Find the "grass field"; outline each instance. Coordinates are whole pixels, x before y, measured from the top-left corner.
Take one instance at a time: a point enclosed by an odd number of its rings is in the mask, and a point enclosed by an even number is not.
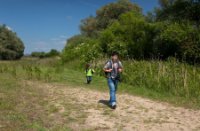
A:
[[[105,77],[99,76],[94,76],[94,79],[91,85],[85,84],[85,75],[83,70],[77,69],[73,65],[78,62],[73,63],[69,63],[64,65],[61,64],[59,59],[26,59],[28,58],[18,61],[9,61],[11,62],[4,61],[0,62],[0,129],[7,130],[48,130],[46,129],[55,130],[71,130],[71,122],[76,121],[81,124],[86,116],[83,115],[86,113],[80,113],[76,118],[72,117],[65,113],[66,116],[64,120],[60,120],[65,123],[56,123],[53,119],[55,118],[51,114],[60,110],[54,105],[49,103],[48,96],[51,96],[43,89],[34,87],[33,84],[26,84],[31,82],[40,84],[41,83],[47,83],[51,85],[58,84],[69,86],[75,88],[83,88],[103,92],[108,91]],[[176,106],[181,106],[189,108],[199,109],[200,105],[199,97],[185,97],[185,95],[177,95],[173,93],[161,90],[157,90],[145,87],[145,84],[140,83],[139,86],[131,83],[138,82],[142,77],[142,76],[138,76],[139,78],[127,81],[126,78],[123,83],[120,83],[119,94],[127,94],[149,98],[158,101],[167,102],[171,103]],[[187,65],[187,72],[193,72],[196,77],[189,77],[188,80],[193,79],[193,81],[186,82],[187,85],[192,84],[194,85],[194,92],[199,93],[199,84],[195,81],[199,80],[199,67],[194,67]],[[79,109],[82,109],[82,104],[75,105],[71,103],[65,103],[65,108],[66,110],[79,112]],[[162,74],[163,69],[157,69],[162,70],[159,75],[162,75],[160,81],[165,80],[164,76],[173,73],[175,69],[171,72],[167,73],[168,72],[166,69],[166,74]],[[132,67],[136,71],[144,73],[139,66],[139,62],[134,63],[139,69]],[[184,88],[184,80],[180,82],[178,76],[176,76],[177,83],[174,85],[180,86],[178,82],[183,83]],[[143,76],[143,82],[147,80],[147,74]],[[156,67],[152,67],[152,72],[157,72]],[[162,63],[166,68],[168,67],[168,63]],[[155,77],[151,77],[150,82],[154,81]],[[106,114],[110,114],[110,110],[107,110]],[[146,68],[150,66],[142,67],[147,72]],[[178,65],[177,69],[179,72],[179,67],[183,65]],[[71,100],[74,100],[75,98],[70,97]],[[63,118],[58,116],[58,120]],[[146,65],[151,64],[143,62]],[[59,96],[60,100],[63,97]],[[127,70],[124,75],[126,76]],[[185,77],[183,75],[183,80]],[[161,83],[154,83],[159,84]],[[98,74],[98,68],[97,71]]]

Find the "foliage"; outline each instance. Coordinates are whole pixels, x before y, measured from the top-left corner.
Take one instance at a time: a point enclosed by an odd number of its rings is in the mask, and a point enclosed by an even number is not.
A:
[[[17,34],[8,29],[6,25],[1,26],[0,24],[0,60],[11,60],[20,59],[23,55],[24,49],[24,45],[20,38],[19,39],[17,35],[15,35]]]
[[[44,52],[32,52],[31,55],[33,57],[45,58],[46,57],[46,53]]]
[[[105,6],[104,6],[98,10],[97,11],[97,27],[101,29],[105,29],[106,28],[116,20],[118,20],[119,16],[122,14],[132,11],[136,12],[141,13],[141,8],[137,5],[132,3],[128,0],[119,0],[115,3],[112,3]]]
[[[190,66],[186,64],[183,64],[178,62],[174,59],[168,59],[168,61],[167,62],[157,61],[152,61],[146,62],[148,61],[143,61],[125,62],[126,69],[123,75],[124,81],[126,83],[128,83],[134,86],[142,88],[142,87],[162,93],[169,93],[173,95],[188,98],[195,98],[195,97],[199,99],[199,94],[200,92],[198,83],[199,75],[199,68]]]
[[[104,29],[105,29],[114,22],[118,20],[121,14],[123,14],[129,12],[136,12],[141,14],[142,10],[138,5],[134,4],[129,0],[118,0],[117,2],[111,3],[102,7],[96,11],[96,15],[95,17],[91,16],[81,21],[80,29],[81,29],[82,34],[86,35],[87,36],[96,38],[100,32],[101,31]]]
[[[98,31],[97,30],[97,21],[95,17],[91,16],[87,18],[82,20],[81,22],[80,29],[82,33],[83,34],[89,37],[95,37],[96,36]]]
[[[87,62],[95,60],[95,58],[98,58],[100,54],[99,55],[100,49],[98,45],[99,44],[95,44],[99,41],[93,39],[85,38],[85,41],[81,41],[82,39],[82,38],[80,39],[76,39],[76,41],[80,41],[80,44],[76,45],[78,46],[73,47],[69,46],[71,47],[66,47],[63,52],[62,55],[62,59],[64,62],[68,62],[75,59],[80,59],[81,57],[81,62]]]
[[[88,39],[89,38],[84,35],[79,34],[81,35],[76,35],[68,39],[66,44],[65,49],[68,48],[73,48],[79,45],[80,44],[81,44],[87,41]]]
[[[198,101],[200,98],[199,96],[200,92],[199,86],[200,74],[200,68],[197,66],[193,66],[186,64],[178,62],[175,58],[170,58],[166,61],[154,61],[156,60],[146,61],[141,60],[139,61],[133,60],[123,61],[123,65],[125,69],[122,75],[122,82],[132,86],[132,88],[137,88],[141,89],[142,88],[151,90],[155,92],[159,92],[161,94],[166,94],[174,96],[186,98],[192,100]],[[102,70],[104,63],[102,63],[97,65],[96,70]],[[105,74],[101,74],[102,76]]]
[[[111,3],[100,8],[97,12],[95,17],[89,17],[82,21],[81,26],[81,34],[73,37],[69,39],[65,48],[63,54],[64,59],[72,60],[78,56],[83,60],[90,61],[94,61],[93,58],[97,58],[97,56],[103,56],[110,55],[114,51],[118,51],[123,59],[136,59],[140,60],[145,59],[159,59],[165,60],[170,57],[175,57],[181,61],[187,62],[192,64],[200,62],[200,38],[199,17],[199,1],[183,0],[185,1],[177,0],[160,0],[160,7],[155,9],[153,12],[149,12],[146,16],[142,15],[140,7],[134,4],[127,0],[120,0],[117,2]],[[87,50],[87,46],[79,46],[84,44],[89,46]],[[87,53],[89,49],[91,52]],[[88,44],[92,42],[93,40],[92,44]],[[99,54],[101,55],[94,55]]]
[[[190,21],[194,23],[195,25],[199,26],[200,24],[200,15],[199,17],[200,11],[200,1],[198,0],[160,0],[161,8],[157,10],[157,20],[162,20],[160,21],[166,20],[170,20],[182,22],[183,21]]]
[[[147,33],[148,35],[148,28],[150,28],[150,24],[147,23],[142,15],[136,13],[130,12],[120,16],[119,21],[113,24],[108,28],[104,31],[103,30],[101,41],[102,46],[101,46],[105,52],[105,53],[109,54],[109,52],[116,51],[118,51],[124,59],[127,55],[130,58],[136,58],[140,59],[144,57],[145,53],[148,53],[144,50],[152,48],[151,45],[150,48],[146,48],[145,46],[149,46],[148,44],[152,44],[150,43],[151,41],[146,39],[148,39]],[[109,36],[105,36],[109,34],[107,33],[110,33]],[[107,45],[107,46],[104,45],[108,44]],[[149,43],[146,42],[148,41]]]
[[[60,54],[60,52],[54,49],[51,49],[50,51],[46,53],[44,52],[32,52],[31,55],[33,57],[43,58],[52,57],[59,56]]]
[[[178,58],[187,60],[188,62],[192,62],[195,60],[200,58],[199,55],[200,47],[199,49],[200,38],[199,36],[200,32],[192,26],[188,24],[181,24],[176,23],[172,24],[162,24],[162,29],[160,29],[160,31],[159,35],[156,36],[155,41],[158,45],[158,50],[159,50],[158,54],[160,54],[162,58],[167,58],[170,56],[178,57]]]
[[[51,49],[47,54],[48,58],[49,57],[59,56],[60,54],[60,52],[55,49]]]

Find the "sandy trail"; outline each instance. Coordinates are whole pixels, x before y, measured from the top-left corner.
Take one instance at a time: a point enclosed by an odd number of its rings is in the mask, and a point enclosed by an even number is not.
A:
[[[49,104],[54,104],[59,109],[57,113],[51,115],[57,118],[56,114],[66,114],[70,108],[69,104],[75,107],[72,108],[69,116],[59,115],[61,117],[67,117],[78,118],[76,119],[82,118],[83,121],[76,122],[72,122],[67,125],[74,130],[110,130],[117,131],[115,130],[136,131],[200,131],[200,111],[198,110],[187,109],[180,107],[175,107],[171,105],[166,103],[158,102],[143,98],[129,95],[125,94],[120,94],[117,96],[118,102],[118,106],[116,110],[110,109],[107,105],[108,93],[102,92],[86,89],[82,87],[67,87],[66,85],[52,84],[39,84],[31,82],[28,82],[28,84],[45,90],[45,92],[48,92],[48,97],[45,99],[49,101]],[[64,118],[59,121],[56,123],[61,123]]]

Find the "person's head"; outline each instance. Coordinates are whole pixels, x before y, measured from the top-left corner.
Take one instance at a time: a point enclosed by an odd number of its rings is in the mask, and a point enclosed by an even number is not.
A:
[[[117,52],[113,52],[111,56],[113,61],[118,61],[118,53]]]
[[[90,64],[88,62],[86,65],[86,69],[90,68]]]

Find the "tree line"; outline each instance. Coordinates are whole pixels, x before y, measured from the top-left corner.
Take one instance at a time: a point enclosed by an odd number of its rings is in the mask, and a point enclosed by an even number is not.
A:
[[[159,0],[159,7],[156,7],[153,11],[149,12],[145,15],[142,12],[142,8],[137,5],[129,0],[118,0],[118,1],[108,4],[104,6],[97,10],[95,16],[90,16],[81,21],[80,28],[81,33],[72,37],[73,38],[68,39],[67,43],[62,55],[65,61],[74,59],[78,55],[86,61],[90,61],[97,58],[101,56],[109,55],[113,51],[118,51],[121,55],[123,59],[159,59],[164,60],[170,57],[175,57],[181,61],[185,61],[191,63],[200,62],[200,1],[198,0]]]
[[[60,52],[55,49],[52,49],[48,52],[32,52],[30,56],[33,57],[40,58],[44,58],[55,57],[60,55]]]

